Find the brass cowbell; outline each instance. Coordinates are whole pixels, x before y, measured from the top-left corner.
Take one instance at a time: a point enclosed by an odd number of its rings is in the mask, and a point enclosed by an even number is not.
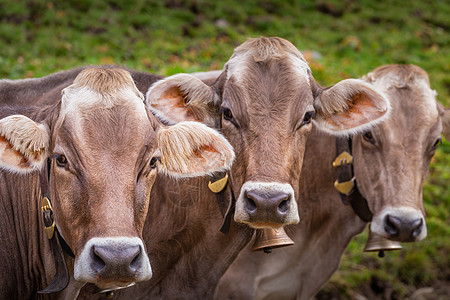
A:
[[[364,251],[365,252],[379,251],[378,257],[384,257],[384,251],[387,251],[398,250],[402,249],[400,242],[396,241],[390,240],[374,233],[370,230],[370,225],[369,228],[369,235],[368,240],[365,246]]]
[[[280,227],[275,229],[257,229],[255,235],[255,241],[252,248],[252,251],[262,250],[266,253],[271,253],[272,248],[277,248],[287,246],[295,244],[286,233],[283,227]]]

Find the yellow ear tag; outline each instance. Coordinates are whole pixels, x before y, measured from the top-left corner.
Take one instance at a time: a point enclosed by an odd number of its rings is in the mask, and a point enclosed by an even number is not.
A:
[[[226,174],[224,175],[226,176],[214,182],[209,181],[208,186],[210,190],[214,193],[218,193],[220,192],[226,187],[228,179],[228,175]]]
[[[351,180],[344,182],[340,183],[337,179],[334,184],[334,186],[339,192],[348,196],[353,190],[353,189],[355,185],[355,178],[354,176]]]
[[[53,235],[54,235],[55,227],[56,225],[54,219],[52,223],[50,226],[45,226],[44,224],[44,229],[48,238],[48,239],[52,239]],[[52,207],[50,201],[47,197],[43,197],[43,199],[41,207],[42,211],[44,212],[48,210],[52,212],[53,212]]]

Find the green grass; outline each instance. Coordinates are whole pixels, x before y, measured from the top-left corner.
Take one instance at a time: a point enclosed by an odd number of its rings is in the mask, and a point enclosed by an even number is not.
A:
[[[127,0],[90,1],[86,0],[45,1],[41,0],[15,1],[0,0],[0,78],[40,77],[56,71],[86,64],[117,64],[140,70],[167,75],[178,73],[220,69],[232,54],[234,48],[250,37],[267,36],[279,36],[289,40],[305,53],[316,79],[323,85],[329,85],[345,78],[358,77],[383,64],[396,63],[409,63],[418,65],[428,71],[432,87],[438,91],[438,101],[450,107],[450,1],[387,0],[383,1],[363,0],[307,0],[301,1],[289,0],[239,1],[173,0],[157,1]],[[416,289],[450,281],[450,187],[450,142],[444,141],[433,160],[424,190],[424,200],[427,213],[428,238],[420,243],[405,245],[403,252],[388,253],[384,259],[378,259],[375,254],[362,252],[366,238],[365,233],[355,238],[347,250],[340,269],[322,291],[322,297],[338,295],[340,299],[355,298],[357,294],[369,295],[369,291],[380,290],[379,298],[402,299],[410,296]]]

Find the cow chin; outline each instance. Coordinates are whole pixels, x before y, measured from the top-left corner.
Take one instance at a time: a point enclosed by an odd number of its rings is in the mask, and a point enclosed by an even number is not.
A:
[[[236,206],[234,220],[239,223],[244,223],[253,228],[259,229],[268,228],[278,228],[286,225],[297,224],[300,220],[298,212],[297,204],[292,186],[289,184],[273,182],[262,182],[248,181],[243,184],[239,197],[236,202]]]
[[[76,281],[94,283],[99,287],[105,289],[110,289],[126,287],[135,282],[149,280],[152,276],[152,272],[149,259],[145,250],[142,240],[136,237],[132,238],[128,237],[106,237],[102,238],[93,238],[88,241],[80,254],[76,257],[74,267],[74,277]]]
[[[402,242],[417,242],[426,238],[427,234],[427,230],[424,216],[420,210],[409,207],[386,207],[381,213],[374,215],[369,229],[376,234],[391,240]]]

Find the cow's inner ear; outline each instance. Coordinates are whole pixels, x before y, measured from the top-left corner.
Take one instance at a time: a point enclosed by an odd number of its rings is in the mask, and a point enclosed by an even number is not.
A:
[[[0,120],[0,167],[18,173],[27,173],[41,168],[48,157],[49,139],[49,133],[48,129],[45,125],[37,123],[25,116],[21,115],[11,115]]]
[[[344,135],[361,133],[385,119],[390,111],[390,104],[387,98],[380,93],[377,92],[374,88],[360,80],[352,79],[347,79],[340,82],[334,86],[319,92],[314,104],[317,113],[316,115],[315,122],[318,128],[335,135]]]
[[[150,104],[150,107],[157,117],[162,117],[162,121],[166,121],[169,119],[171,121],[166,123],[173,124],[184,121],[197,121],[194,116],[192,110],[188,106],[186,102],[188,101],[186,95],[181,92],[180,87],[176,86],[172,86],[167,89],[163,91],[159,98],[154,101]]]
[[[146,95],[147,103],[151,111],[161,120],[166,124],[175,124],[184,121],[198,121],[213,126],[216,111],[214,107],[217,98],[216,94],[211,87],[206,84],[196,77],[188,74],[177,74],[157,82],[148,90]]]

